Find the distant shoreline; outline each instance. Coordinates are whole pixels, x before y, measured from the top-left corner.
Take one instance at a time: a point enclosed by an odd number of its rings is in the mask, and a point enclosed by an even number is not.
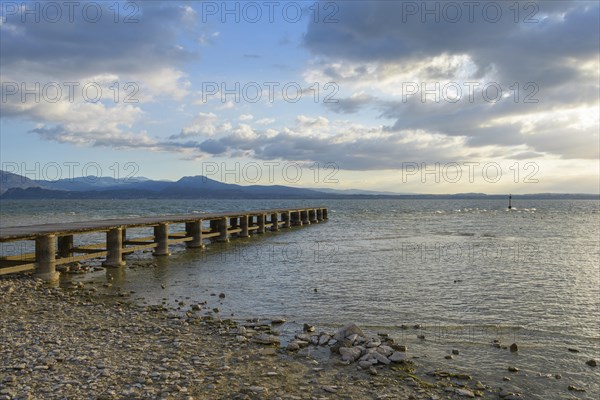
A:
[[[215,192],[198,189],[168,191],[118,190],[72,191],[58,190],[52,190],[37,188],[10,188],[0,195],[0,200],[20,200],[53,199],[59,200],[111,199],[119,200],[124,199],[140,200],[145,199],[200,199],[255,200],[274,200],[278,199],[289,200],[313,200],[317,199],[330,200],[362,200],[451,200],[455,199],[478,200],[507,200],[508,194],[463,193],[455,194],[402,194],[394,195],[372,194],[335,194],[315,191],[308,195],[304,193],[299,195],[282,193],[256,193],[220,191]],[[535,193],[533,194],[512,194],[513,200],[600,200],[600,194],[570,193]]]

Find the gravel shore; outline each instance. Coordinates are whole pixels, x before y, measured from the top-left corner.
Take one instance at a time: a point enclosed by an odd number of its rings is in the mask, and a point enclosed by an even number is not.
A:
[[[337,353],[326,360],[312,358],[309,351],[291,352],[276,345],[256,343],[255,336],[276,336],[276,328],[263,325],[242,328],[237,322],[198,315],[192,312],[176,314],[160,306],[142,306],[118,297],[102,295],[93,286],[77,285],[60,288],[51,288],[28,276],[0,279],[0,400],[19,399],[411,399],[498,398],[498,392],[468,377],[458,377],[439,372],[417,375],[415,364],[411,361],[362,369],[355,364],[344,365]]]

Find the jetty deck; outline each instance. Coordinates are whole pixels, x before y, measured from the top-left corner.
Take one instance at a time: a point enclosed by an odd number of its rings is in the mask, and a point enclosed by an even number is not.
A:
[[[123,255],[142,250],[152,249],[155,256],[170,256],[169,246],[176,243],[185,243],[187,248],[203,248],[206,241],[228,242],[232,238],[247,238],[254,234],[264,234],[267,230],[273,231],[322,222],[328,219],[327,208],[274,209],[196,214],[183,214],[160,216],[86,221],[7,227],[0,227],[0,243],[30,241],[35,241],[35,253],[0,256],[0,275],[33,270],[37,276],[49,282],[58,281],[59,275],[55,266],[89,259],[106,257],[103,266],[117,268],[125,265]],[[105,231],[106,235],[106,242],[75,246],[73,236]],[[141,237],[127,237],[127,229],[153,227],[153,235]]]

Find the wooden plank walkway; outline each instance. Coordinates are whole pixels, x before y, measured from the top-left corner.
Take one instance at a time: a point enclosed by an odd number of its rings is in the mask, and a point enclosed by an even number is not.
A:
[[[328,219],[326,207],[312,208],[277,209],[169,215],[163,216],[127,218],[45,224],[25,226],[0,227],[0,243],[35,240],[35,253],[14,255],[0,255],[0,275],[4,274],[35,270],[36,275],[47,281],[57,281],[59,275],[55,268],[58,265],[105,256],[104,267],[120,267],[126,265],[122,255],[145,249],[153,249],[154,256],[163,256],[170,255],[169,244],[184,243],[190,248],[203,248],[205,239],[227,242],[232,238],[244,238],[256,234],[264,234],[266,230],[277,231],[281,229],[321,222]],[[106,244],[93,244],[82,246],[74,246],[73,235],[106,232]],[[128,228],[143,228],[153,226],[155,235],[130,239],[126,234]],[[169,232],[169,225],[184,224],[185,228],[182,232]]]

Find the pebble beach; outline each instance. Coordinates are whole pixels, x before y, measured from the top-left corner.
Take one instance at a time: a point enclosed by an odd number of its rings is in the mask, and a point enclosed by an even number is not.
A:
[[[396,399],[523,398],[518,388],[488,386],[467,375],[438,370],[426,371],[406,347],[393,344],[393,339],[365,333],[352,323],[335,332],[321,333],[317,341],[310,325],[284,347],[279,341],[276,321],[251,321],[244,323],[199,314],[200,305],[193,305],[184,313],[168,309],[161,305],[140,305],[121,296],[109,296],[92,285],[75,284],[59,287],[49,287],[28,275],[0,279],[1,346],[0,351],[0,399],[338,399]],[[330,352],[329,357],[312,357],[323,346]]]

